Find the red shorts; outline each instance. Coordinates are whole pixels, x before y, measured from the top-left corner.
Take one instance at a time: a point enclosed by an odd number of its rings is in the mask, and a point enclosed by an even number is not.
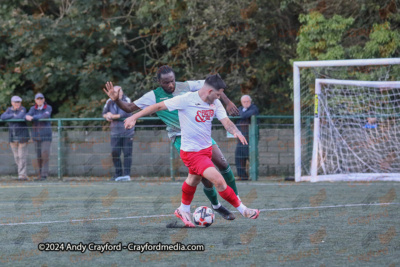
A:
[[[212,145],[208,148],[204,149],[197,152],[186,152],[181,150],[180,153],[181,158],[184,163],[189,169],[189,173],[191,174],[198,175],[202,176],[204,171],[208,168],[210,167],[214,167],[214,165],[211,160],[212,156]]]

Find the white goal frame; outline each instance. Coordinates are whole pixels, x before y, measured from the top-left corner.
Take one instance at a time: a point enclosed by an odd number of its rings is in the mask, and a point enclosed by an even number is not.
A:
[[[321,90],[322,84],[330,85],[344,85],[366,87],[381,88],[400,88],[400,81],[362,81],[346,80],[324,79],[316,79],[315,84],[315,102],[314,127],[314,135],[313,148],[311,168],[311,174],[310,181],[328,181],[339,180],[343,181],[372,180],[372,179],[400,181],[400,173],[395,174],[391,173],[358,173],[330,175],[323,176],[316,179],[318,175],[317,171],[318,169],[318,157],[320,138],[320,117],[321,105],[318,104],[318,99],[320,99]]]
[[[382,59],[367,59],[345,60],[310,61],[298,61],[293,63],[293,72],[294,94],[294,140],[295,148],[294,146],[295,176],[295,182],[308,181],[314,181],[316,171],[310,176],[301,176],[301,168],[302,164],[301,157],[301,103],[300,72],[300,68],[324,67],[357,66],[368,66],[391,65],[400,65],[400,58],[386,58]],[[348,174],[348,180],[355,181],[363,181],[370,178],[372,174]],[[378,174],[378,176],[372,179],[380,179],[385,180],[388,175]],[[330,175],[331,179],[326,180],[336,180],[338,179],[343,180],[336,175]],[[314,164],[314,154],[311,168],[315,168]],[[314,142],[316,137],[314,132]],[[388,179],[393,180],[390,176]],[[313,153],[315,153],[313,147]],[[400,176],[398,173],[397,176]]]

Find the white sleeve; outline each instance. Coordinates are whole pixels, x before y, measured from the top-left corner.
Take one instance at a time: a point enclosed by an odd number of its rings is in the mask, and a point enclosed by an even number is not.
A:
[[[164,101],[164,103],[170,112],[171,111],[176,110],[180,110],[185,108],[188,101],[187,98],[190,93],[186,93],[186,94],[174,97]]]
[[[200,90],[203,87],[205,80],[198,80],[194,81],[187,81],[188,85],[189,83],[190,91],[193,92]]]
[[[220,101],[220,100],[216,99],[218,100],[215,100],[214,104],[216,105],[216,109],[215,114],[218,120],[221,120],[227,117],[228,117],[225,109]]]
[[[143,109],[151,105],[156,104],[156,100],[155,95],[153,91],[151,91],[145,94],[140,98],[138,100],[134,101],[134,104],[141,109]]]

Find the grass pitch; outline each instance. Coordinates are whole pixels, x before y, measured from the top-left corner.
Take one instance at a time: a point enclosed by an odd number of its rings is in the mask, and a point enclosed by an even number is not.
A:
[[[0,259],[1,266],[176,266],[286,266],[394,266],[400,262],[400,205],[399,201],[400,183],[344,183],[238,182],[241,199],[249,207],[262,209],[260,216],[257,220],[246,219],[235,213],[237,220],[226,221],[216,214],[216,222],[208,228],[187,229],[173,214],[180,202],[182,182],[147,181],[118,183],[104,182],[81,183],[75,182],[7,183],[3,180],[1,184],[0,219],[1,248]],[[125,250],[118,252],[46,252],[38,250],[38,244],[46,242],[95,243],[126,244],[130,243],[171,244],[204,244],[206,251],[166,252],[132,252]],[[192,204],[192,211],[197,206],[210,204],[199,186]],[[236,210],[222,200],[223,204],[231,210]],[[165,227],[176,222],[176,228]]]

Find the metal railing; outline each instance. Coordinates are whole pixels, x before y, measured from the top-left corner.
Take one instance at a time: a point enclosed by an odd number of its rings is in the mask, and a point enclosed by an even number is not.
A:
[[[249,176],[251,180],[256,181],[259,176],[259,138],[260,125],[269,125],[265,123],[260,124],[257,122],[261,120],[263,121],[286,122],[289,127],[292,127],[293,120],[293,116],[258,115],[260,116],[252,116],[250,125],[249,126]],[[42,119],[39,121],[49,121],[56,124],[57,132],[57,175],[59,179],[63,179],[63,171],[65,167],[63,164],[63,155],[62,151],[64,146],[63,142],[66,142],[62,137],[68,123],[75,122],[106,122],[105,118],[53,118],[49,119]],[[176,150],[170,141],[169,148],[169,168],[170,170],[169,175],[174,180],[177,174],[176,162],[177,154]],[[137,127],[141,127],[141,122],[160,122],[159,117],[145,117],[138,120]],[[14,119],[12,120],[0,120],[0,123],[15,122],[20,122],[25,121],[20,119]],[[212,124],[217,127],[221,126],[221,130],[224,130],[216,119]],[[241,117],[229,117],[234,121]],[[261,136],[264,140],[266,137]],[[290,140],[290,136],[286,138]],[[31,123],[27,121],[28,125]],[[264,146],[265,142],[261,145]],[[282,125],[278,123],[277,125]]]

